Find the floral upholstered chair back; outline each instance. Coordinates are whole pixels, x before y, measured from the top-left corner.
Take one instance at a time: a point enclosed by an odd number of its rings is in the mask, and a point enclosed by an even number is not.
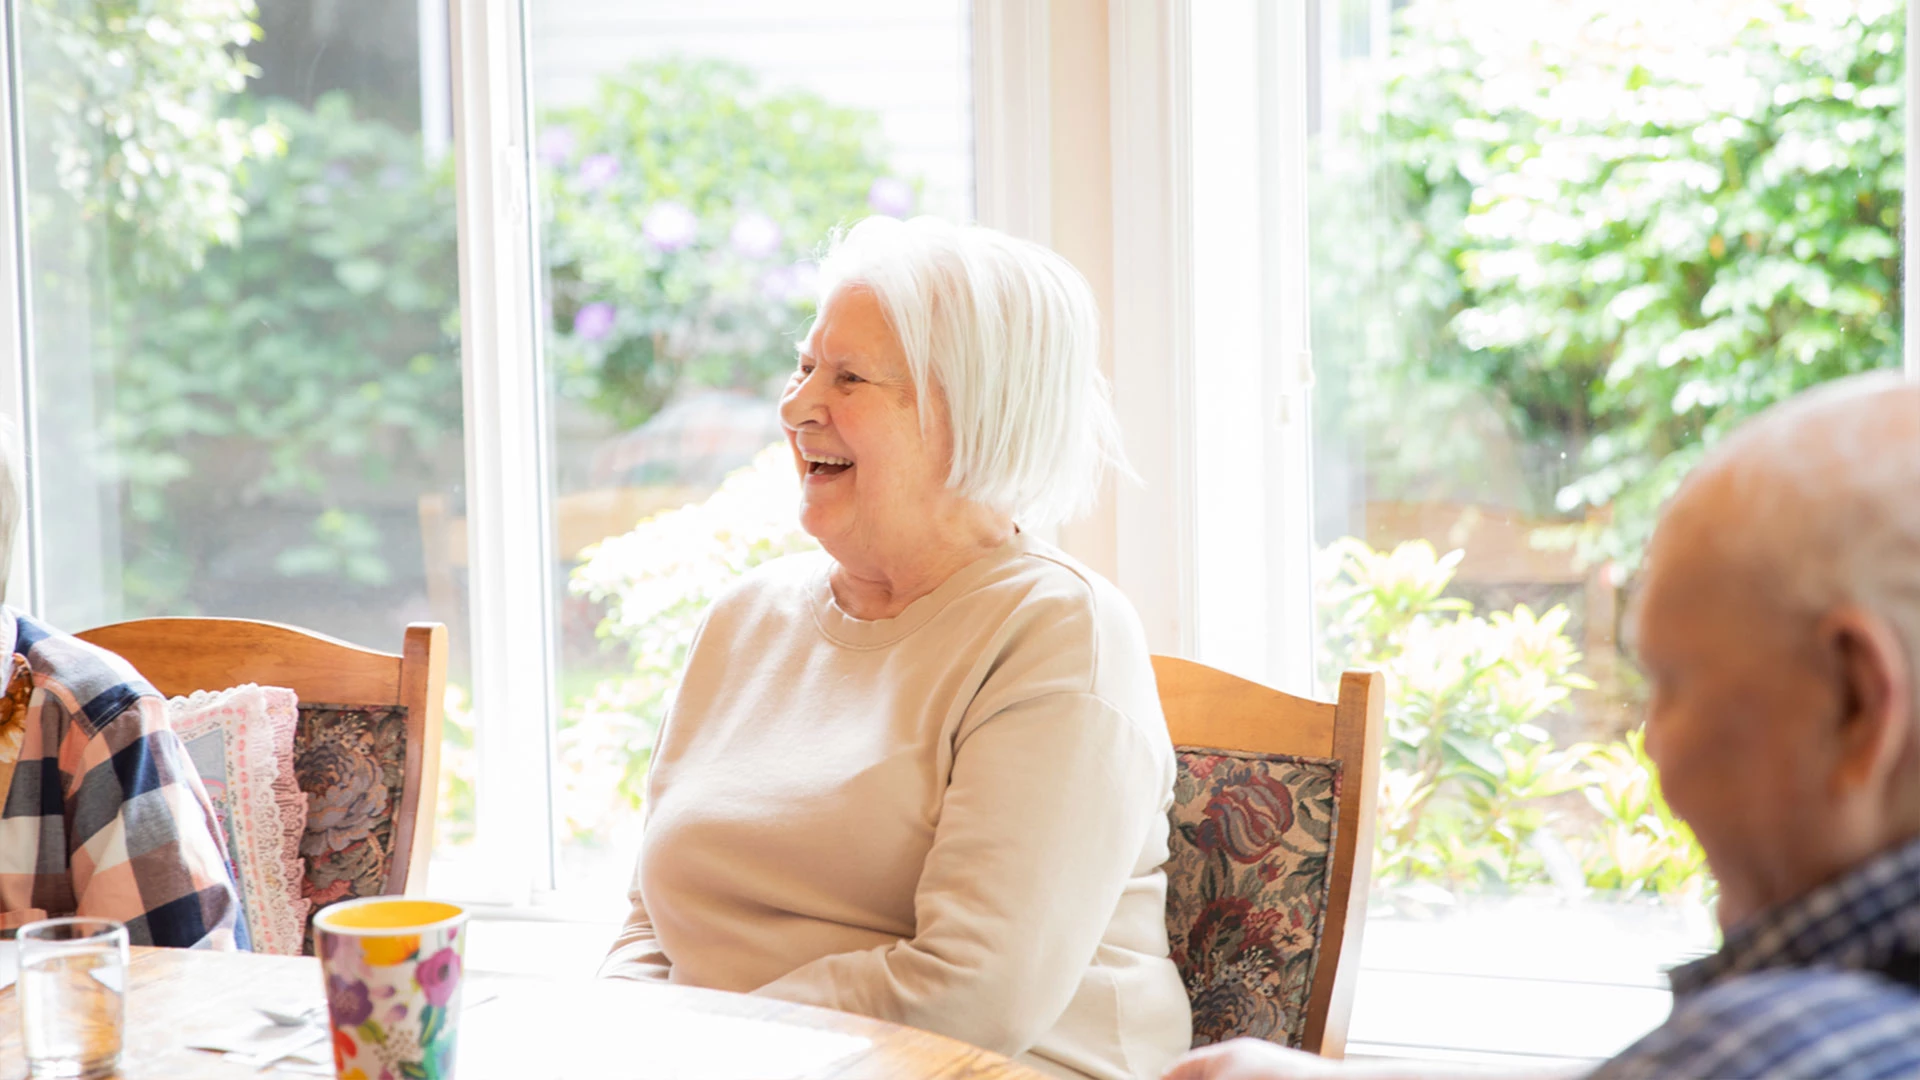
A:
[[[387,893],[395,848],[396,815],[403,796],[407,742],[406,706],[347,706],[301,702],[295,738],[295,769],[300,789],[307,795],[308,817],[300,852],[307,866],[302,895],[311,899],[313,913],[336,901]],[[305,953],[314,954],[313,936],[309,925]]]
[[[1338,760],[1178,746],[1178,771],[1171,814],[1168,909],[1171,955],[1184,980],[1192,1007],[1194,1047],[1246,1035],[1300,1048],[1326,920],[1331,856],[1335,849],[1342,768]]]

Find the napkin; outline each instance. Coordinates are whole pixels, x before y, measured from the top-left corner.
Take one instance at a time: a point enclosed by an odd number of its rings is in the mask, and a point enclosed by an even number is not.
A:
[[[187,1045],[190,1049],[242,1056],[263,1067],[270,1066],[284,1072],[332,1076],[333,1066],[330,1027],[323,1013],[307,1024],[292,1026],[276,1024],[259,1015],[249,1015],[192,1035]],[[463,999],[462,1016],[494,999],[497,991],[471,987]],[[297,1014],[310,1005],[307,1001],[268,1003],[266,1007],[282,1013]]]
[[[187,1043],[189,1048],[211,1052],[248,1055],[264,1063],[280,1059],[310,1046],[322,1049],[325,1055],[318,1060],[331,1061],[329,1031],[324,1021],[295,1027],[274,1024],[261,1017],[256,1016],[237,1020],[219,1027],[195,1033]]]
[[[870,1047],[869,1038],[749,1018],[650,1006],[632,999],[514,999],[514,1013],[463,1028],[459,1052],[463,1080],[664,1080],[791,1080],[825,1073],[834,1065]],[[599,1033],[594,1037],[568,1038],[568,1031]]]

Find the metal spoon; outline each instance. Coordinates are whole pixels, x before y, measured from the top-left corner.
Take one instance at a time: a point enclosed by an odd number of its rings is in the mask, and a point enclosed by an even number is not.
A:
[[[318,1020],[325,1011],[325,1005],[314,1005],[299,1013],[290,1013],[256,1005],[255,1010],[276,1025],[291,1027],[299,1027]]]

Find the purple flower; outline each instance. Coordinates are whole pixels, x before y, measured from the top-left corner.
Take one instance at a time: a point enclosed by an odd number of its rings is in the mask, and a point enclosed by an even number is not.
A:
[[[800,261],[771,270],[761,277],[759,285],[763,296],[776,302],[789,303],[813,296],[818,286],[818,265],[811,261]]]
[[[904,181],[895,177],[882,177],[875,180],[869,189],[868,204],[876,213],[897,218],[903,218],[913,211],[915,199],[913,189]]]
[[[580,308],[574,318],[573,333],[584,340],[597,341],[606,337],[613,327],[617,312],[612,304],[605,302],[593,302]]]
[[[740,217],[731,230],[730,241],[736,252],[749,259],[765,259],[778,252],[782,236],[782,230],[776,222],[764,213],[750,212]]]
[[[589,156],[580,165],[577,176],[581,187],[588,191],[599,191],[614,179],[620,171],[619,161],[612,154],[602,153]]]
[[[458,988],[462,967],[461,957],[453,948],[448,947],[419,962],[416,971],[416,976],[430,1004],[437,1007],[447,1007]]]
[[[815,294],[819,286],[819,264],[810,260],[802,260],[791,265],[796,299],[797,297],[809,297]]]
[[[328,978],[327,988],[329,1009],[332,1021],[336,1027],[351,1028],[364,1022],[372,1015],[373,1007],[367,986],[361,981],[333,975]]]
[[[557,167],[565,163],[572,155],[576,149],[577,139],[570,128],[562,126],[549,129],[540,134],[537,144],[537,154],[540,161],[552,167]]]
[[[675,252],[689,245],[695,239],[698,221],[690,210],[677,202],[665,201],[655,205],[646,215],[642,222],[642,233],[645,240],[657,250],[666,253]]]
[[[766,272],[759,280],[759,290],[766,299],[780,303],[790,302],[794,298],[795,278],[793,269],[789,266],[782,266]]]

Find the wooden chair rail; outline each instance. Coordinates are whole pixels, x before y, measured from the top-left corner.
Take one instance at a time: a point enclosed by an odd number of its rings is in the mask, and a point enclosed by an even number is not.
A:
[[[1329,1057],[1343,1057],[1370,882],[1378,774],[1383,735],[1384,677],[1375,671],[1350,671],[1342,674],[1337,702],[1328,703],[1299,698],[1191,661],[1156,655],[1152,660],[1170,735],[1175,745],[1337,759],[1343,763],[1337,835],[1330,870],[1329,898],[1303,1036],[1305,1048]]]
[[[372,650],[297,627],[243,619],[157,616],[80,631],[77,637],[121,655],[164,695],[177,696],[204,690],[219,690],[249,682],[290,688],[302,702],[354,706],[406,706],[407,743],[402,798],[394,820],[394,849],[387,892],[419,891],[424,885],[437,799],[447,644],[445,625],[419,622],[407,627],[400,654]]]

